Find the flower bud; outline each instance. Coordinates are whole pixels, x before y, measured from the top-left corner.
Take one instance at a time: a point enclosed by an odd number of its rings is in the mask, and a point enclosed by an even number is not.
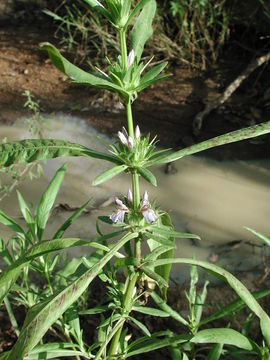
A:
[[[122,127],[122,132],[127,139],[129,135],[125,127]]]
[[[128,143],[127,139],[123,133],[119,131],[118,132],[118,136],[120,140],[123,145],[128,145]]]
[[[138,124],[135,129],[135,138],[138,139],[140,138],[140,130]]]
[[[128,57],[128,67],[131,67],[134,62],[135,56],[134,50],[132,49],[129,54]]]
[[[146,190],[143,195],[143,200],[144,202],[148,202],[148,193]]]
[[[132,203],[133,199],[133,195],[131,190],[129,189],[127,194],[127,198],[129,203]]]
[[[128,146],[131,150],[134,146],[134,143],[133,138],[129,136],[128,139]]]

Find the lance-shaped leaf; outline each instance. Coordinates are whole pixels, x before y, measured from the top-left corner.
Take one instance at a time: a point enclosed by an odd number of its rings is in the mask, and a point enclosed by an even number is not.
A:
[[[167,259],[157,260],[152,263],[147,263],[144,265],[151,266],[158,266],[166,264],[185,264],[196,265],[201,267],[211,272],[211,274],[216,274],[220,278],[227,282],[238,295],[253,312],[259,317],[262,333],[269,347],[270,344],[270,318],[260,305],[245,286],[237,278],[227,271],[219,266],[202,261],[192,259],[180,258],[176,258],[172,259]]]
[[[138,64],[140,60],[144,49],[144,47],[146,42],[151,36],[153,32],[152,25],[156,10],[156,0],[149,0],[143,8],[131,32],[131,47],[134,51]]]
[[[25,140],[1,144],[0,147],[0,168],[9,166],[14,164],[25,163],[30,163],[39,160],[46,160],[66,156],[83,156],[101,159],[114,163],[120,164],[120,161],[115,157],[111,155],[99,152],[93,150],[78,144],[76,144],[61,140],[43,139],[28,139],[30,140]]]
[[[92,185],[95,186],[99,185],[121,173],[125,171],[128,167],[127,165],[120,165],[107,170],[99,175],[93,180]]]
[[[81,275],[69,285],[43,302],[36,305],[29,310],[17,341],[12,350],[7,358],[9,360],[20,360],[32,350],[39,342],[51,326],[82,294],[104,266],[105,266],[123,245],[132,239],[138,237],[138,233],[129,233],[116,243],[108,253],[97,263],[90,269],[84,268]]]
[[[124,97],[129,95],[124,89],[117,85],[113,83],[108,79],[104,76],[95,75],[88,73],[74,65],[65,58],[60,53],[52,44],[48,43],[41,44],[41,49],[48,51],[48,53],[54,65],[61,71],[71,78],[74,82],[96,88],[104,89],[119,93]]]
[[[132,20],[137,14],[146,4],[149,0],[142,0],[138,2],[138,3],[134,8],[130,14],[124,28],[126,29],[131,22]],[[84,0],[86,1],[88,0]]]
[[[52,180],[50,182],[47,188],[43,194],[37,208],[36,219],[38,237],[40,241],[43,233],[45,228],[53,205],[60,188],[65,175],[66,169],[66,165],[63,165],[56,173]]]
[[[270,238],[259,232],[255,230],[245,226],[244,228],[249,231],[260,239],[269,247],[270,247]]]
[[[29,208],[20,192],[17,189],[17,195],[19,203],[20,209],[27,224],[31,232],[33,237],[35,236],[35,220],[33,217]],[[54,238],[56,238],[55,236]]]
[[[136,89],[137,92],[139,92],[148,87],[154,83],[160,80],[168,78],[171,75],[166,74],[162,75],[159,75],[167,65],[167,61],[163,63],[158,65],[154,67],[150,70],[141,78],[140,83]]]
[[[23,237],[25,236],[24,230],[22,229],[20,225],[15,222],[16,221],[6,215],[5,213],[0,210],[0,223],[7,226],[8,227],[19,234]]]
[[[152,161],[149,161],[147,165],[162,164],[174,161],[184,157],[185,156],[193,154],[215,147],[255,137],[266,134],[270,132],[270,121],[263,123],[246,128],[231,132],[202,142],[180,150],[176,152],[166,155],[161,156]]]
[[[152,172],[145,168],[141,167],[140,167],[136,169],[138,170],[138,172],[143,178],[154,186],[157,186],[157,182],[156,178]]]
[[[110,20],[111,16],[110,18],[110,13],[108,11],[99,1],[95,0],[84,0],[86,3],[99,12],[108,19]]]
[[[74,221],[80,216],[88,204],[89,204],[90,200],[89,200],[86,202],[69,217],[61,226],[57,231],[53,237],[54,238],[61,238],[66,230],[71,226]]]
[[[195,343],[218,343],[231,345],[247,350],[252,350],[253,347],[250,341],[243,335],[235,330],[227,328],[215,328],[211,329],[206,329],[200,331],[189,341]]]
[[[76,238],[58,239],[42,241],[42,242],[35,245],[27,251],[25,255],[21,257],[17,260],[2,273],[0,277],[0,305],[7,294],[12,286],[16,281],[20,274],[23,268],[29,264],[33,260],[38,257],[51,252],[73,247],[80,246],[99,247],[98,242],[120,235],[123,231],[118,231],[107,235],[94,238],[91,242],[83,240]]]

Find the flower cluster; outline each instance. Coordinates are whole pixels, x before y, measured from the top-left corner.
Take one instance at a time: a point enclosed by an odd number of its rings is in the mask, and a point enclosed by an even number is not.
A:
[[[145,191],[142,199],[141,206],[139,210],[139,214],[140,212],[147,223],[151,223],[157,220],[157,216],[154,210],[150,208],[150,204],[147,191]],[[115,198],[115,203],[117,208],[116,212],[113,212],[110,216],[111,221],[115,223],[120,222],[120,223],[124,223],[125,214],[129,212],[130,212],[130,210],[128,206],[123,203],[119,198]],[[133,196],[132,191],[129,189],[127,196],[127,200],[128,204],[132,205]]]
[[[122,129],[122,133],[121,131],[118,131],[118,136],[122,144],[129,147],[131,150],[134,146],[134,139],[130,136],[124,126]],[[136,140],[140,139],[140,130],[138,124],[135,129],[135,138]]]

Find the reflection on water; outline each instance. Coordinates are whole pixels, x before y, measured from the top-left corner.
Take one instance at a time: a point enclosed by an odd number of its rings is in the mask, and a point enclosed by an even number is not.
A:
[[[176,256],[187,257],[194,256],[198,259],[209,260],[217,260],[220,265],[225,266],[232,270],[243,270],[253,268],[262,262],[261,249],[244,243],[246,241],[258,241],[242,227],[246,225],[263,233],[269,235],[270,201],[269,185],[270,181],[270,172],[269,165],[264,162],[218,162],[200,157],[188,157],[175,162],[178,172],[173,175],[165,175],[163,167],[154,168],[154,172],[158,180],[158,188],[154,188],[142,179],[141,186],[141,192],[147,189],[153,199],[171,214],[176,229],[199,234],[203,240],[199,243],[194,243],[189,240],[178,240]],[[99,207],[103,202],[112,197],[128,190],[131,181],[127,175],[123,175],[97,187],[92,187],[91,182],[100,172],[110,167],[109,163],[94,159],[84,158],[66,158],[49,160],[44,167],[44,177],[38,180],[23,182],[19,188],[27,201],[35,205],[46,185],[55,172],[64,161],[68,164],[67,171],[63,186],[57,199],[57,204],[67,204],[71,207],[76,207],[82,204],[86,199],[91,198],[93,209],[90,214],[82,215],[67,233],[68,236],[91,238],[96,232],[95,219],[97,215],[112,213],[113,206]],[[111,139],[100,134],[82,120],[64,115],[58,115],[47,119],[47,129],[46,137],[62,139],[80,143],[100,151],[107,151]],[[26,138],[30,136],[21,120],[12,126],[0,125],[0,140],[7,136],[9,141]],[[17,197],[13,194],[2,202],[0,206],[6,213],[19,219],[21,215],[17,207]],[[70,213],[60,208],[56,208],[50,223],[48,237]],[[8,237],[6,230],[1,226],[1,237]],[[75,251],[81,254],[85,249]]]

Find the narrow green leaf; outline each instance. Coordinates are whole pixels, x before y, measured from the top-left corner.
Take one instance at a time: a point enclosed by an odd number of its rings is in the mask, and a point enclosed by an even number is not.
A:
[[[199,325],[202,316],[204,305],[206,300],[207,294],[207,287],[209,283],[209,281],[206,281],[204,284],[203,289],[201,293],[197,295],[196,299],[195,310],[195,325]]]
[[[92,150],[80,145],[61,140],[41,139],[28,139],[14,142],[0,144],[0,168],[7,167],[14,164],[25,163],[30,163],[39,160],[46,160],[59,157],[68,156],[83,156],[101,159],[120,165],[120,161],[114,156]]]
[[[17,195],[19,203],[20,209],[25,220],[31,232],[32,236],[35,236],[35,221],[33,217],[29,208],[20,192],[17,189]]]
[[[157,186],[157,182],[156,178],[152,172],[145,168],[141,167],[137,168],[138,173],[147,181],[153,185],[153,186]]]
[[[148,315],[152,316],[161,317],[168,317],[170,316],[167,312],[157,309],[149,307],[143,306],[133,306],[132,309],[134,311]]]
[[[179,335],[181,336],[168,337],[161,339],[144,337],[142,342],[136,346],[132,346],[132,342],[127,349],[131,349],[131,351],[128,351],[126,358],[137,355],[142,354],[156,350],[173,345],[177,345],[178,344],[187,342],[191,337],[192,336],[186,335]]]
[[[243,227],[252,233],[260,239],[269,247],[270,247],[270,238],[265,236],[265,235],[255,230],[248,227]]]
[[[19,224],[16,223],[12,218],[8,217],[5,213],[0,210],[0,222],[8,227],[12,230],[16,232],[24,237],[25,237],[25,235],[24,231]]]
[[[158,227],[160,226],[153,225],[152,227],[151,225],[151,230],[152,230],[154,234],[159,234],[163,236],[167,236],[169,237],[171,236],[175,238],[190,239],[194,239],[201,240],[201,238],[197,235],[189,233],[178,232],[173,230],[168,227],[167,228],[163,227]]]
[[[99,185],[105,182],[126,170],[129,167],[126,165],[118,165],[120,166],[116,166],[104,172],[99,175],[93,180],[92,185],[95,186]]]
[[[48,220],[50,213],[60,188],[65,175],[66,169],[66,165],[63,165],[56,173],[52,180],[50,182],[46,190],[42,195],[41,199],[37,208],[36,218],[38,237],[40,241]]]
[[[211,350],[209,354],[207,355],[206,360],[219,360],[221,355],[222,355],[223,348],[223,344],[216,344]]]
[[[174,246],[170,246],[160,245],[149,253],[145,258],[146,261],[153,261],[157,259],[162,254],[174,249],[176,247]]]
[[[57,231],[53,237],[54,238],[61,238],[66,230],[71,226],[74,221],[80,216],[88,204],[89,204],[90,200],[90,198],[88,201],[84,203],[81,207],[74,212]]]
[[[168,305],[163,299],[158,296],[156,292],[154,292],[154,291],[150,294],[153,299],[160,309],[169,314],[171,317],[185,326],[189,326],[189,323],[177,312]]]
[[[164,69],[167,66],[168,62],[165,62],[155,66],[150,70],[141,78],[140,83],[136,89],[139,92],[151,85],[159,80],[164,79],[169,77],[169,75],[166,75],[158,76]]]
[[[102,242],[105,237],[95,237],[92,242],[83,240],[76,238],[56,239],[43,241],[33,246],[32,248],[28,249],[25,255],[14,262],[0,275],[0,305],[4,298],[8,293],[12,286],[15,282],[20,274],[23,268],[29,264],[33,260],[38,257],[51,252],[77,246],[84,246],[95,247],[99,246],[98,241]],[[107,238],[116,236],[120,235],[124,231],[119,231],[104,236]]]
[[[108,19],[110,20],[110,15],[109,13],[99,1],[95,0],[84,0],[86,3],[99,12]]]
[[[146,326],[138,320],[130,316],[129,317],[129,318],[143,333],[148,336],[151,337],[151,334]]]
[[[41,44],[41,49],[47,51],[53,63],[58,69],[64,73],[69,77],[75,82],[79,84],[84,84],[96,88],[104,89],[119,93],[124,97],[129,95],[124,89],[112,82],[104,76],[98,76],[90,74],[74,65],[61,55],[59,51],[51,44],[46,42]]]
[[[270,132],[270,121],[263,123],[246,128],[231,132],[202,142],[180,150],[176,152],[172,153],[168,155],[161,156],[150,162],[147,164],[162,164],[170,162],[175,161],[186,156],[193,154],[215,147],[235,142],[255,137],[266,134]]]
[[[253,347],[249,339],[240,333],[232,329],[228,328],[215,328],[211,329],[207,329],[199,331],[189,342],[204,344],[205,343],[215,343],[222,344],[231,345],[247,350],[252,350]]]
[[[84,310],[83,310],[79,312],[79,315],[91,315],[98,314],[108,311],[108,307],[104,306],[98,306],[90,309]]]
[[[146,42],[151,36],[153,32],[152,25],[156,10],[156,0],[149,0],[145,5],[138,18],[131,32],[131,48],[133,49],[138,62],[140,61],[144,48]]]
[[[54,322],[79,298],[99,272],[124,244],[134,238],[138,237],[138,232],[126,235],[114,245],[110,251],[96,264],[89,270],[85,268],[79,277],[66,287],[46,300],[36,305],[28,311],[26,318],[19,337],[11,352],[8,357],[8,360],[20,360],[31,351],[42,338]]]
[[[66,343],[50,343],[46,344],[42,344],[37,346],[25,357],[24,356],[24,360],[38,360],[40,359],[39,355],[43,354],[46,356],[45,359],[53,359],[61,357],[82,356],[82,357],[86,355],[87,354],[82,353],[81,351],[72,349],[72,346],[74,349],[75,345],[74,344]]]
[[[147,265],[158,266],[166,264],[174,264],[178,263],[196,265],[210,271],[214,274],[215,273],[223,278],[234,290],[238,295],[253,312],[259,317],[262,333],[268,345],[270,345],[270,319],[266,312],[262,308],[246,287],[235,277],[230,273],[224,269],[216,265],[205,262],[192,259],[178,258],[171,259],[157,260],[152,264],[150,263]]]
[[[145,5],[149,0],[142,0],[140,1],[139,1],[137,5],[134,8],[130,14],[127,21],[125,25],[125,30],[131,22],[132,20],[137,14]]]
[[[200,326],[204,325],[210,322],[212,322],[221,318],[232,315],[233,313],[241,311],[245,306],[245,302],[242,299],[238,299],[227,305],[222,307],[221,309],[204,319],[200,322]],[[270,295],[270,289],[263,289],[265,290],[261,290],[253,292],[250,294],[257,300],[263,298]]]
[[[116,268],[120,267],[133,266],[138,266],[140,265],[140,261],[136,258],[132,257],[127,257],[129,258],[124,258],[118,259],[115,261],[114,266]]]

